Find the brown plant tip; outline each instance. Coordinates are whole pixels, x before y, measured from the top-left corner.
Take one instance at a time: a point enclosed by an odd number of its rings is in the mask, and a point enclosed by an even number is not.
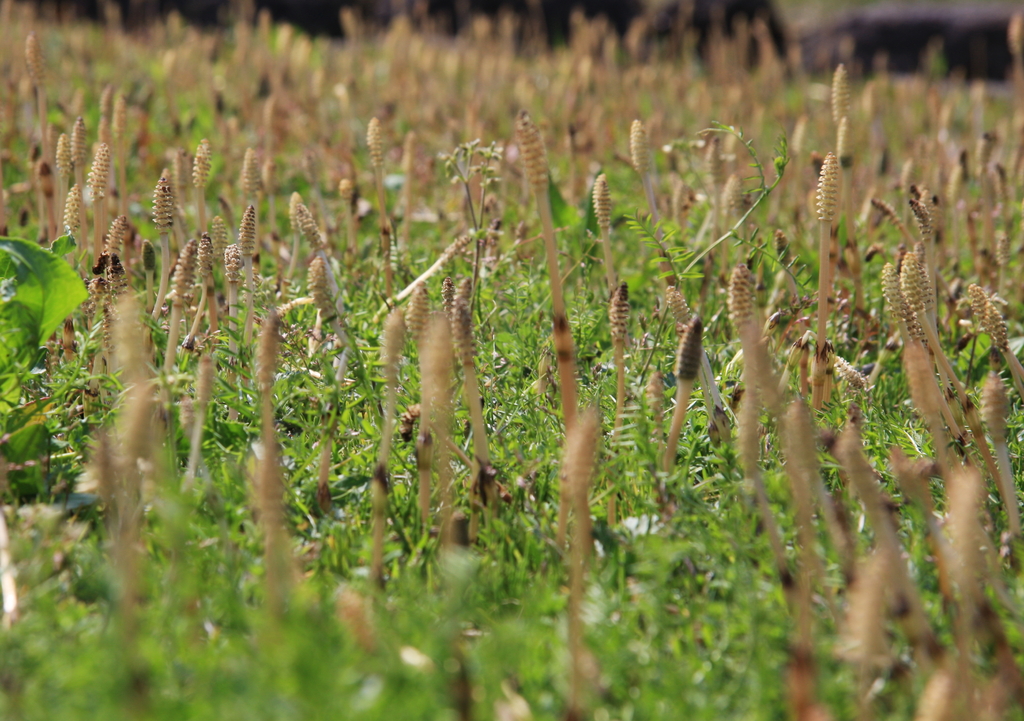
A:
[[[847,70],[844,64],[839,64],[834,71],[831,96],[831,103],[833,118],[834,122],[838,125],[844,117],[848,117],[850,112],[850,95],[849,82]]]
[[[255,149],[250,147],[246,149],[243,161],[241,176],[242,189],[247,199],[252,199],[256,197],[262,189],[260,171]]]
[[[228,245],[228,229],[223,219],[219,215],[213,217],[210,223],[210,236],[213,243],[213,251],[216,257],[223,257],[224,252]]]
[[[334,308],[329,293],[325,260],[319,255],[315,255],[310,263],[307,280],[308,291],[313,300],[316,307],[324,318],[328,318],[334,315]]]
[[[1017,12],[1011,18],[1007,30],[1007,43],[1013,56],[1021,56],[1024,49],[1024,14]]]
[[[685,334],[679,339],[675,372],[677,379],[692,382],[696,378],[701,362],[703,325],[699,316],[694,316],[687,326]]]
[[[835,359],[835,372],[840,378],[846,382],[849,389],[854,392],[858,393],[867,391],[869,387],[869,379],[843,358],[837,356]]]
[[[652,415],[655,419],[660,418],[663,410],[664,400],[664,376],[660,371],[654,370],[651,375],[645,390],[648,408]]]
[[[445,277],[442,282],[441,292],[442,300],[442,307],[446,316],[451,320],[452,316],[456,291],[454,283],[450,277]]]
[[[968,287],[968,294],[975,318],[982,331],[990,336],[992,346],[1003,352],[1009,352],[1008,332],[1005,321],[993,302],[982,288],[974,283]]]
[[[228,283],[237,285],[242,282],[243,261],[240,247],[236,244],[228,245],[224,252],[225,272],[225,278]]]
[[[165,177],[161,177],[157,184],[154,192],[153,207],[153,213],[154,225],[163,232],[166,233],[172,226],[173,222],[175,201],[173,189],[169,180]]]
[[[300,202],[296,205],[295,219],[303,235],[314,250],[318,250],[322,249],[324,245],[320,230],[312,213],[305,204]]]
[[[677,325],[677,329],[684,328],[692,316],[692,312],[684,298],[674,286],[668,286],[666,289],[666,304],[674,319]]]
[[[915,198],[910,198],[909,203],[917,221],[921,236],[925,238],[930,238],[933,232],[932,223],[932,218],[930,210],[926,204]]]
[[[610,229],[611,221],[611,197],[606,175],[602,173],[595,179],[593,190],[593,203],[596,217],[599,228],[606,231]]]
[[[84,119],[80,115],[75,121],[72,132],[71,143],[72,162],[77,169],[79,167],[84,168],[84,164],[86,160],[87,147],[86,130]]]
[[[338,190],[339,195],[343,201],[345,201],[346,205],[350,205],[353,199],[355,190],[352,180],[348,178],[343,178],[339,181]]]
[[[755,321],[756,305],[754,286],[756,282],[747,265],[740,263],[735,266],[731,274],[727,301],[730,319],[736,328],[741,329],[745,324]]]
[[[208,139],[202,139],[198,146],[194,157],[192,174],[194,187],[201,190],[206,188],[211,168],[211,151]]]
[[[410,442],[415,434],[417,422],[421,415],[421,404],[412,404],[400,417],[399,433],[404,442]]]
[[[289,219],[290,227],[293,233],[297,233],[301,232],[301,227],[299,219],[299,206],[303,204],[302,196],[297,192],[292,192],[289,198]]]
[[[142,245],[142,258],[144,271],[148,273],[155,272],[156,268],[156,255],[155,248],[149,240],[143,240]]]
[[[26,63],[30,79],[35,87],[41,87],[45,81],[45,65],[37,34],[33,31],[27,35],[25,48],[26,58]]]
[[[74,236],[78,235],[80,228],[80,211],[79,190],[77,184],[72,187],[67,196],[64,212],[63,225],[67,232]]]
[[[112,222],[107,235],[104,251],[108,253],[121,253],[125,242],[128,238],[129,228],[128,218],[122,215],[115,218]]]
[[[528,181],[536,194],[547,193],[548,179],[548,163],[544,143],[539,130],[525,110],[518,114],[516,121],[516,132],[517,142],[520,147]]]
[[[195,239],[190,239],[183,248],[178,260],[174,275],[174,291],[176,303],[182,303],[194,285],[197,267],[198,244]]]
[[[263,321],[260,335],[258,353],[258,381],[261,394],[268,394],[272,392],[276,369],[279,340],[280,317],[275,309],[271,309]]]
[[[379,120],[375,117],[370,120],[367,129],[367,145],[369,150],[372,166],[375,171],[383,169],[383,159],[384,155],[381,128]]]
[[[73,164],[70,140],[66,133],[61,133],[57,142],[55,154],[56,167],[61,177],[65,178],[69,178],[73,171]]]
[[[635,170],[641,175],[646,175],[651,171],[652,165],[652,160],[650,147],[648,137],[642,121],[638,120],[634,120],[631,126],[630,139],[630,147],[631,159]]]
[[[984,421],[995,443],[1002,444],[1006,442],[1006,420],[1010,406],[1003,381],[997,373],[989,372],[982,390],[982,410]]]
[[[208,277],[212,277],[213,261],[213,256],[214,252],[212,240],[208,233],[202,233],[198,246],[198,268],[200,279],[204,279]]]
[[[243,214],[239,229],[238,238],[238,245],[243,257],[251,257],[255,254],[256,246],[256,240],[255,236],[256,228],[256,213],[254,205],[248,205]]]
[[[469,303],[469,299],[460,292],[455,299],[453,307],[453,321],[452,325],[453,337],[457,353],[463,365],[473,365],[476,349],[473,334],[472,316]]]
[[[817,195],[818,219],[822,222],[831,222],[835,216],[838,199],[838,183],[839,165],[835,154],[830,152],[824,160],[820,173]]]
[[[418,344],[422,338],[425,330],[429,312],[429,300],[426,288],[423,283],[417,283],[411,295],[406,312],[406,326],[414,341]]]
[[[609,319],[612,338],[617,342],[625,342],[627,335],[627,328],[630,308],[628,286],[624,281],[614,291],[609,304]]]
[[[111,158],[109,146],[105,143],[101,143],[96,152],[88,178],[88,183],[94,199],[101,200],[106,197],[107,185],[109,181],[110,165]]]
[[[850,123],[848,117],[843,116],[839,122],[837,131],[836,152],[842,168],[848,168],[852,167],[853,160],[849,146],[849,127]]]

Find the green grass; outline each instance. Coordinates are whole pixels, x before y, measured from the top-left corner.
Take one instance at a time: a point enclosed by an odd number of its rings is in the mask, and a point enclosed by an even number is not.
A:
[[[49,120],[66,130],[78,90],[93,141],[102,86],[113,81],[133,108],[128,179],[132,223],[153,242],[149,199],[169,149],[210,139],[214,157],[207,199],[211,217],[222,193],[239,219],[237,177],[244,149],[264,142],[262,85],[274,86],[287,116],[274,148],[279,167],[276,230],[290,246],[286,197],[297,190],[318,216],[301,156],[313,149],[330,214],[341,212],[335,189],[339,177],[355,177],[371,208],[359,227],[360,255],[351,271],[342,261],[343,230],[333,238],[332,260],[347,311],[343,322],[353,343],[345,383],[333,383],[335,347],[306,352],[317,317],[313,305],[299,305],[284,317],[273,403],[294,577],[283,616],[267,613],[263,530],[254,487],[262,455],[254,347],[229,354],[226,330],[204,344],[220,368],[205,428],[201,470],[194,489],[181,490],[189,446],[180,401],[195,393],[198,356],[180,352],[176,374],[161,376],[166,316],[151,322],[155,383],[179,401],[157,413],[143,494],[134,630],[127,626],[110,509],[96,494],[97,434],[119,420],[124,378],[90,374],[103,331],[75,309],[75,355],[64,361],[56,337],[0,359],[0,482],[20,602],[19,618],[0,631],[0,717],[16,719],[458,719],[460,699],[468,698],[471,717],[506,719],[521,698],[537,719],[565,718],[569,683],[567,554],[554,543],[564,436],[551,340],[550,299],[537,218],[511,154],[514,111],[526,105],[542,128],[552,166],[561,265],[575,347],[581,405],[598,407],[604,435],[590,497],[595,545],[584,606],[588,719],[775,719],[791,717],[787,676],[796,628],[738,453],[736,436],[716,447],[709,439],[701,389],[695,390],[673,473],[660,475],[659,439],[643,391],[653,369],[665,374],[666,423],[671,410],[676,341],[650,241],[639,180],[625,159],[629,124],[637,116],[649,122],[657,167],[656,188],[666,217],[673,175],[702,193],[684,225],[666,219],[677,272],[690,268],[679,289],[705,322],[704,344],[725,397],[739,400],[743,360],[724,300],[728,269],[703,264],[716,239],[701,230],[710,211],[699,131],[727,122],[728,165],[755,202],[789,160],[785,178],[723,241],[761,277],[760,310],[785,316],[766,336],[778,372],[799,335],[771,239],[776,227],[787,232],[799,294],[816,295],[816,228],[807,197],[816,175],[809,152],[830,150],[834,133],[827,103],[815,86],[758,72],[713,81],[697,63],[656,55],[638,66],[622,50],[587,83],[569,50],[519,59],[488,43],[434,47],[415,36],[338,47],[272,27],[268,38],[256,29],[239,51],[237,29],[217,38],[169,24],[145,39],[103,35],[99,28],[45,26],[41,36],[51,68]],[[419,522],[415,444],[394,438],[383,590],[371,583],[371,480],[380,440],[384,392],[381,352],[384,294],[365,126],[380,115],[390,149],[412,128],[419,138],[416,196],[438,221],[413,220],[411,248],[396,262],[396,290],[422,273],[457,234],[471,231],[462,184],[451,184],[441,156],[475,136],[505,147],[485,219],[502,221],[497,257],[482,264],[475,308],[477,359],[493,465],[510,498],[472,547],[444,554],[436,532]],[[959,605],[944,602],[922,512],[905,498],[885,462],[893,446],[915,459],[934,457],[933,440],[911,406],[899,352],[878,355],[895,326],[883,309],[879,280],[882,263],[896,258],[899,233],[868,215],[856,226],[863,255],[869,233],[882,252],[864,265],[867,317],[833,310],[832,331],[838,354],[856,365],[884,362],[871,395],[854,399],[841,386],[816,419],[822,479],[848,516],[858,558],[875,546],[874,530],[827,445],[857,402],[863,413],[864,449],[893,505],[898,534],[930,621],[954,665]],[[919,81],[855,86],[856,208],[871,194],[906,204],[896,183],[902,159],[916,157],[919,180],[942,176],[949,164],[926,144],[935,138],[934,98],[952,103],[949,141],[972,152],[978,112],[1002,130],[1012,110],[1007,98],[989,97],[979,112],[966,88]],[[843,618],[833,618],[825,598],[844,610],[849,588],[822,519],[815,520],[825,577],[812,603],[816,698],[838,719],[860,714],[858,669],[841,658]],[[589,233],[588,184],[605,171],[612,191],[614,256],[632,306],[623,432],[611,438],[615,383],[602,252]],[[34,123],[24,91],[8,102],[0,133],[12,236],[35,239],[39,223],[27,181]],[[872,709],[876,718],[910,719],[930,676],[892,616],[884,622],[890,659],[872,673]],[[792,571],[800,573],[795,515],[777,419],[762,412],[761,467]],[[964,382],[977,390],[990,366],[987,336],[975,336],[968,310],[940,307],[940,334]],[[1006,630],[1016,665],[1023,663],[1021,543],[1009,540],[995,575],[1006,588],[1011,613],[989,583],[984,591]],[[307,293],[302,277],[279,289],[270,245],[262,251],[256,315]],[[0,69],[16,88],[25,24],[15,21],[0,30]],[[417,350],[408,341],[399,370],[398,413],[421,400]],[[316,496],[321,443],[336,414],[329,478],[331,512],[321,513]],[[991,641],[981,632],[968,661],[979,688],[997,674]],[[978,267],[961,236],[962,253],[942,266],[945,281],[977,282]],[[473,252],[457,258],[427,284],[432,304],[440,307],[440,278],[472,275]],[[471,453],[470,419],[457,384],[452,440]],[[780,140],[802,114],[810,117],[805,147],[789,159]],[[990,480],[985,504],[994,540],[1006,529],[1005,511]],[[456,507],[468,512],[470,469],[454,460]],[[1021,298],[1011,283],[1005,308],[1012,338],[1021,336]],[[1010,448],[1015,458],[1022,448],[1020,399],[1011,393]],[[1005,228],[1018,244],[1020,183],[1013,183]],[[571,122],[590,143],[570,162],[564,144]],[[1020,140],[1004,130],[1000,159],[1011,164]],[[864,92],[875,92],[876,126],[858,101]],[[946,512],[944,482],[931,478],[937,510]],[[395,212],[402,177],[390,177],[388,203]],[[91,380],[105,390],[98,402],[82,405]],[[619,523],[608,523],[607,499],[617,492]],[[850,279],[840,273],[837,298],[850,299]],[[972,181],[964,197],[973,207],[983,189]],[[387,173],[398,173],[397,155],[386,156]]]

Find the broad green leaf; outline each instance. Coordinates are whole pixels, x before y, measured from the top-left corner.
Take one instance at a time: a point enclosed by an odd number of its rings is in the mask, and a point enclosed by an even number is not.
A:
[[[0,257],[6,258],[7,264],[0,262],[0,272],[16,280],[16,288],[13,298],[0,303],[0,313],[6,316],[23,334],[23,342],[32,346],[36,346],[55,331],[67,316],[88,297],[84,283],[70,266],[60,257],[28,241],[10,238],[0,238]]]
[[[78,246],[73,235],[67,234],[69,235],[63,235],[54,240],[50,248],[50,252],[56,256],[62,256],[71,252],[71,251]]]
[[[549,175],[549,196],[552,212],[553,222],[556,227],[570,227],[574,226],[578,223],[579,219],[576,209],[571,206],[565,201],[557,187],[551,180]]]

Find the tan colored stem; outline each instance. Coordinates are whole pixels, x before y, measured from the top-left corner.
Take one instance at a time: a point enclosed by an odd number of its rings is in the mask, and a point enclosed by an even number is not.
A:
[[[379,206],[380,218],[380,226],[385,279],[385,287],[387,298],[392,297],[393,285],[393,275],[391,265],[391,242],[392,230],[390,220],[387,213],[386,200],[383,179],[383,172],[382,168],[375,168],[375,180]]]
[[[675,397],[675,404],[669,433],[662,465],[662,470],[667,473],[671,471],[675,463],[679,440],[687,413],[687,408],[695,381],[678,379]]]
[[[625,375],[624,342],[621,340],[614,340],[614,356],[616,368],[616,377],[617,381],[616,394],[616,407],[614,423],[614,434],[618,436],[621,426],[625,400]]]
[[[828,300],[832,284],[832,271],[830,254],[831,240],[831,221],[819,221],[819,281],[815,361],[813,365],[812,392],[812,407],[816,410],[821,410],[826,400],[824,396],[825,376],[825,366],[824,361],[827,324],[829,316]]]
[[[573,342],[564,304],[550,200],[546,194],[537,193],[537,204],[541,216],[545,243],[545,249],[552,295],[553,319],[553,338],[557,360],[564,421],[568,432],[575,423],[578,405]]]
[[[254,324],[254,281],[253,256],[244,256],[243,259],[246,286],[248,291],[246,301],[246,316],[243,337],[243,341],[247,346],[251,344]]]
[[[169,239],[165,229],[160,234],[161,258],[161,277],[156,299],[152,309],[152,316],[155,320],[159,315],[168,289],[171,260],[170,256]]]
[[[1019,537],[1021,533],[1021,526],[1019,504],[1016,492],[1016,488],[1012,474],[1012,465],[1008,449],[1005,441],[995,442],[996,456],[999,473],[997,480],[997,486],[1006,509],[1010,531],[1013,536]]]
[[[610,229],[606,228],[601,228],[601,239],[604,257],[606,274],[609,289],[609,293],[613,292],[617,283],[611,249]]]
[[[164,374],[169,374],[173,371],[176,360],[177,349],[180,332],[180,325],[183,313],[183,303],[181,299],[176,298],[172,306],[163,367]]]

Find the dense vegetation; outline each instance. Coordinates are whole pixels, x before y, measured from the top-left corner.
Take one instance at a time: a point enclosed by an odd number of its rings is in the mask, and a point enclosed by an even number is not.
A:
[[[1024,173],[1024,85],[1018,31],[1015,83],[1003,88],[923,76],[808,77],[754,26],[740,39],[716,39],[698,61],[692,36],[659,41],[580,23],[570,46],[548,49],[504,22],[479,21],[465,37],[441,40],[401,22],[378,36],[347,15],[349,41],[315,40],[261,18],[213,33],[170,20],[134,35],[110,25],[46,25],[7,0],[0,9],[0,447],[1,715],[18,718],[567,718],[1020,718],[1024,702],[1020,505],[1022,289],[1017,286]]]

